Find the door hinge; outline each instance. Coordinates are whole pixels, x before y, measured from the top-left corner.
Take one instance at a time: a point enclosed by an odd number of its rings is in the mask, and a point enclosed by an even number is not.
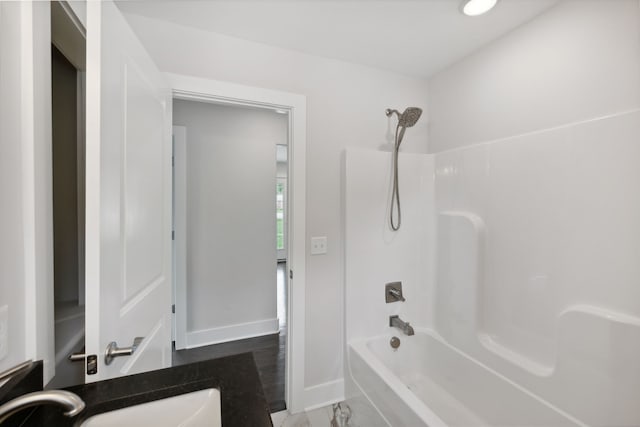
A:
[[[293,270],[290,270],[289,273],[289,278],[292,279],[293,279]]]
[[[175,230],[172,230],[171,237],[172,240],[175,240]]]
[[[175,167],[175,158],[176,157],[172,156],[172,167]]]
[[[176,314],[175,313],[175,304],[173,304],[172,307],[172,313]]]

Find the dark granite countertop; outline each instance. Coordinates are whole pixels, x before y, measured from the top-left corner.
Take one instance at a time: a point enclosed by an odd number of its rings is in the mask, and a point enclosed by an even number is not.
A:
[[[72,419],[63,416],[61,409],[50,405],[41,407],[28,418],[23,426],[78,426],[89,417],[97,414],[151,401],[209,388],[216,388],[220,390],[221,399],[222,427],[272,427],[269,409],[265,399],[253,357],[251,353],[237,355],[164,369],[88,384],[70,387],[69,390],[79,395],[85,402],[87,407],[80,415]]]

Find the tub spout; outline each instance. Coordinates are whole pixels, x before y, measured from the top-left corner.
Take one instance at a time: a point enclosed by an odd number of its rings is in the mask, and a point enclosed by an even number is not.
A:
[[[403,331],[406,335],[410,336],[415,334],[413,327],[408,323],[410,322],[405,322],[400,319],[398,315],[394,315],[389,317],[389,325],[392,327],[396,327]]]
[[[75,394],[67,391],[59,390],[45,390],[43,391],[29,393],[18,397],[0,406],[0,424],[5,421],[9,417],[25,408],[47,404],[56,404],[60,406],[65,410],[64,415],[70,417],[77,415],[84,409],[85,405],[84,401]]]

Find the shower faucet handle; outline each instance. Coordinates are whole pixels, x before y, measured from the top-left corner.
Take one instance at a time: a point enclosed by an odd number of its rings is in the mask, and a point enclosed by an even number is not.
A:
[[[405,300],[402,290],[402,282],[390,282],[385,285],[385,303],[391,303],[400,301],[404,302]]]

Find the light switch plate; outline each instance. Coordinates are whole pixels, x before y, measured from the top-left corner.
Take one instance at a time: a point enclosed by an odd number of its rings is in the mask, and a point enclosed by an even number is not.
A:
[[[321,237],[312,237],[311,240],[311,255],[327,254],[327,237],[323,236]]]

